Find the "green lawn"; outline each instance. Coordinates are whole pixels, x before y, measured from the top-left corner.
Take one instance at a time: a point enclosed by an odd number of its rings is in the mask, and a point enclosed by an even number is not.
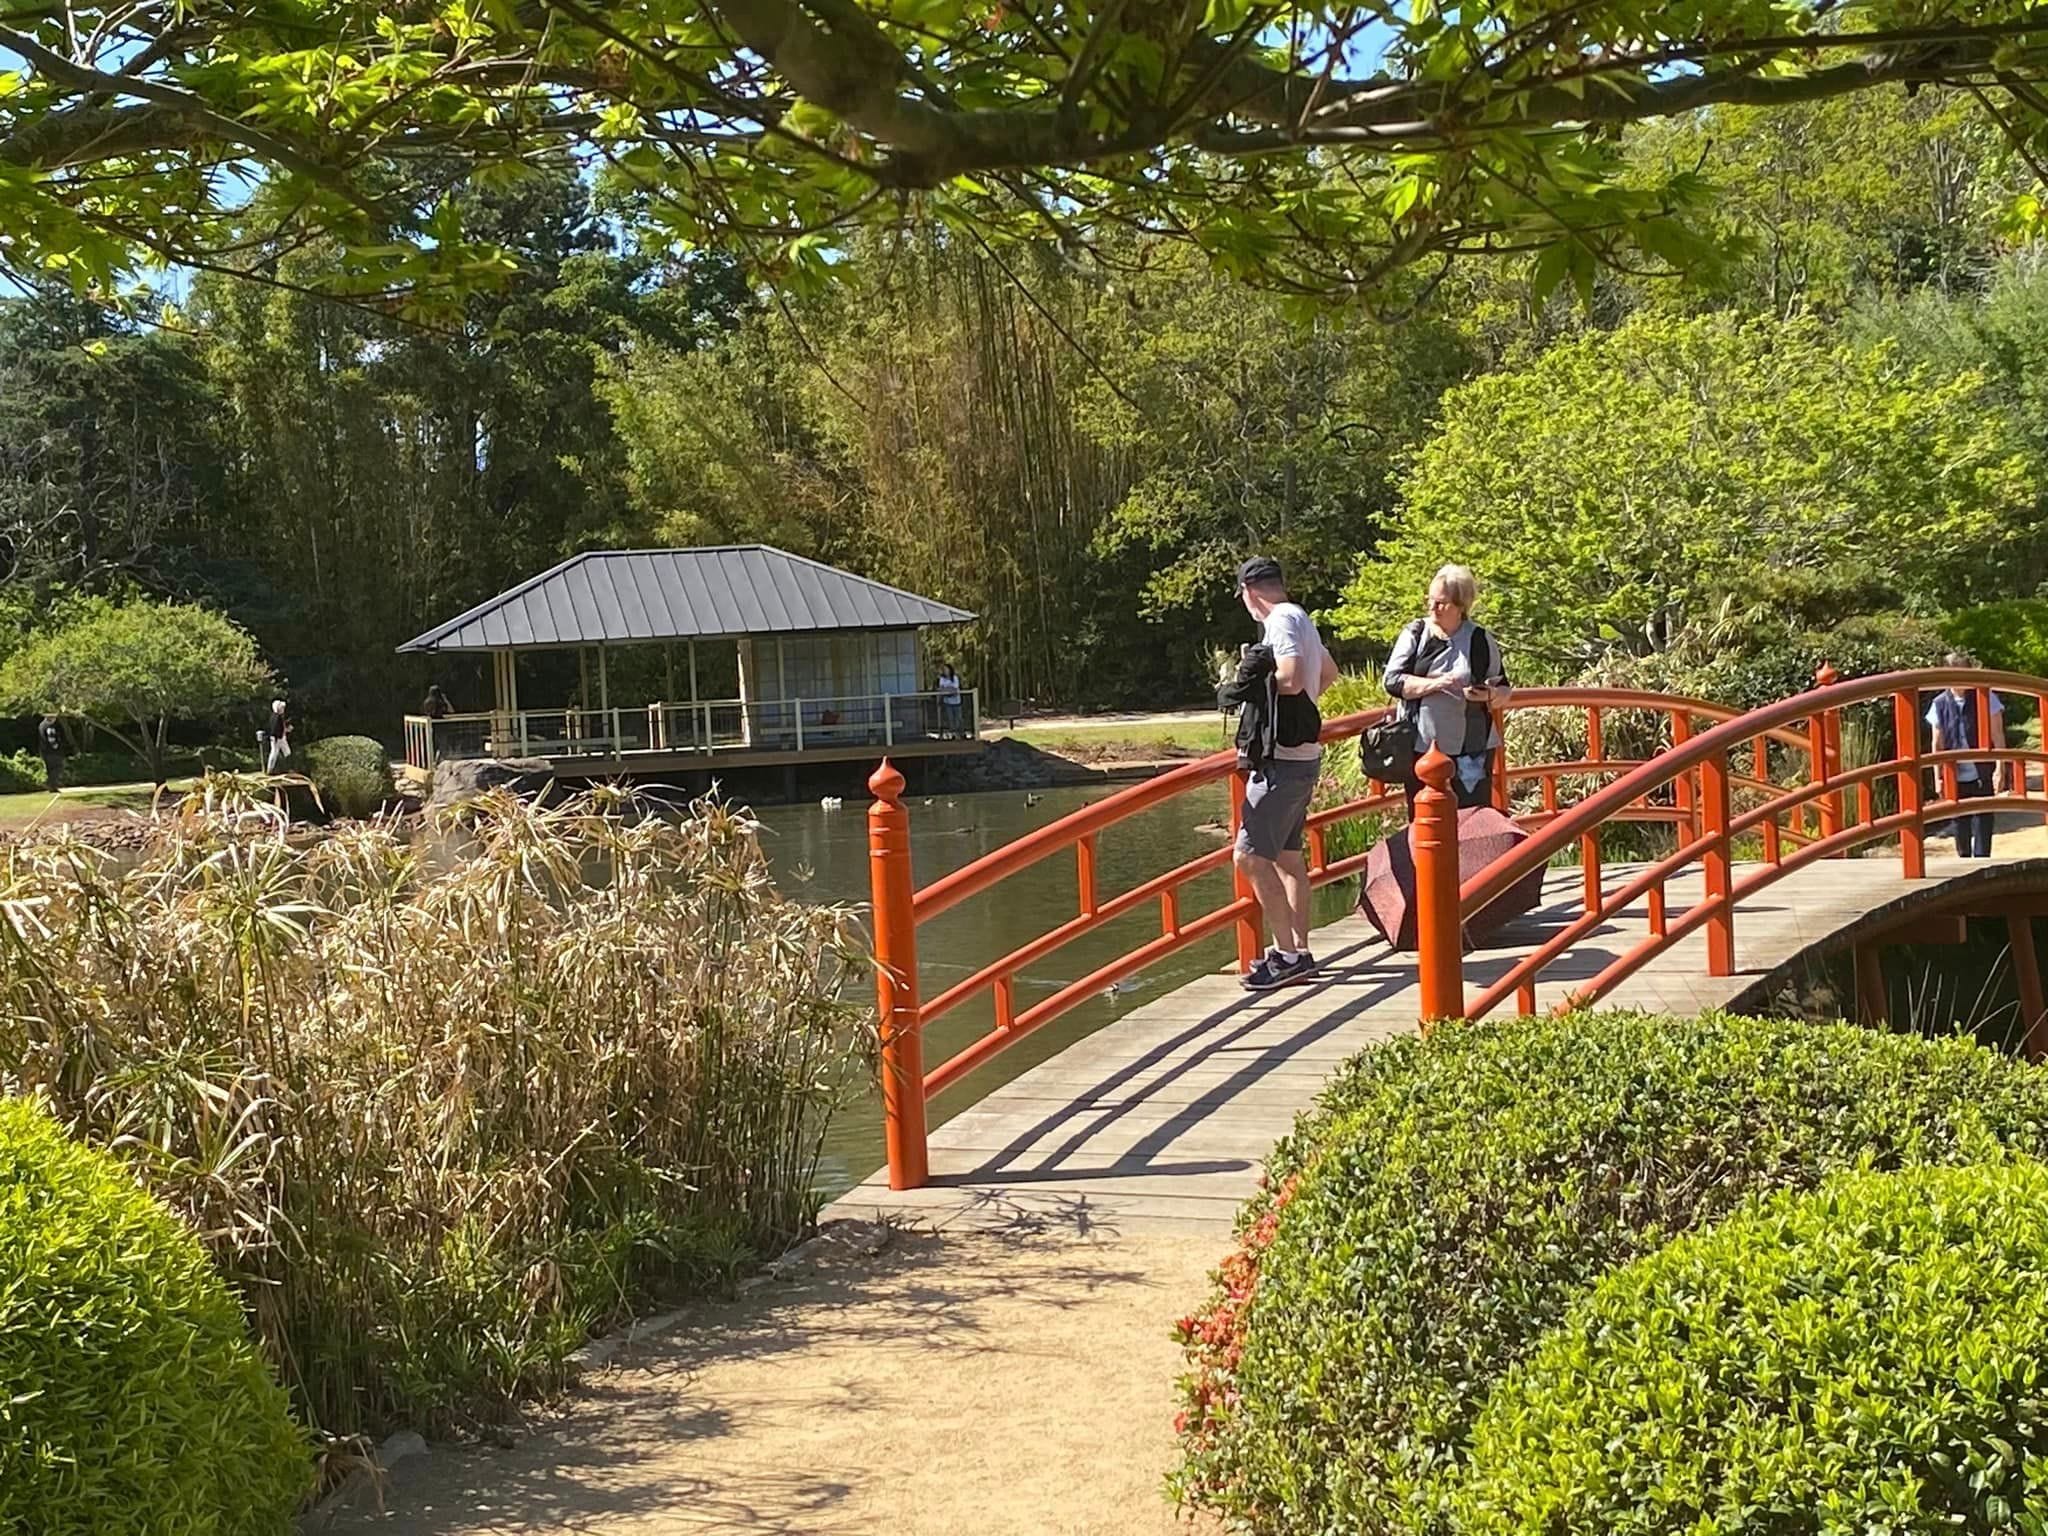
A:
[[[83,787],[55,796],[44,790],[0,795],[0,826],[23,826],[39,820],[53,822],[63,819],[66,811],[86,806],[144,809],[151,803],[153,787],[145,782],[118,785]]]
[[[1135,758],[1170,755],[1174,749],[1203,753],[1219,749],[1230,741],[1230,731],[1218,720],[1204,722],[1189,721],[1104,723],[1100,725],[1066,725],[1044,728],[1023,727],[998,733],[1045,751],[1085,758]]]

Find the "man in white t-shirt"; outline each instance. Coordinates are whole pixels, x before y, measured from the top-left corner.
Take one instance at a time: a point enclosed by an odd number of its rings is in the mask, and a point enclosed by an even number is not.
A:
[[[1242,980],[1249,990],[1268,990],[1306,977],[1316,965],[1308,949],[1310,881],[1302,851],[1306,818],[1321,768],[1320,717],[1314,703],[1337,678],[1338,671],[1306,610],[1289,600],[1279,563],[1260,555],[1242,562],[1236,587],[1249,615],[1261,625],[1264,643],[1272,649],[1275,666],[1275,743],[1268,756],[1249,776],[1233,858],[1257,895],[1274,943]]]

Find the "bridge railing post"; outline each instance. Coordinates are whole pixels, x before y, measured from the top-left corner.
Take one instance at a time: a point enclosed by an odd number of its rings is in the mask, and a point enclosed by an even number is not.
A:
[[[1718,751],[1700,761],[1703,834],[1713,839],[1702,856],[1705,898],[1716,906],[1705,924],[1709,975],[1720,977],[1734,974],[1734,924],[1730,835],[1731,805],[1728,756]]]
[[[1818,783],[1831,786],[1837,783],[1841,770],[1841,719],[1838,707],[1816,711],[1809,724],[1810,748],[1813,758],[1812,767]],[[1831,787],[1818,800],[1819,834],[1824,838],[1842,831],[1844,822],[1842,792]],[[1826,689],[1839,681],[1839,673],[1824,660],[1815,675],[1815,686]],[[1833,857],[1844,856],[1839,850]]]
[[[1234,900],[1251,899],[1254,904],[1251,913],[1239,918],[1235,925],[1239,973],[1248,972],[1261,955],[1263,944],[1262,920],[1256,904],[1256,893],[1249,879],[1232,858],[1232,886]],[[1248,775],[1240,768],[1233,771],[1229,779],[1230,809],[1229,826],[1233,855],[1242,821],[1242,810],[1248,786]]]
[[[2040,729],[2043,733],[2042,745],[2048,748],[2048,693],[2035,694],[2036,718],[2040,723]],[[2025,787],[2030,765],[2023,762],[2018,764],[2016,770],[2022,785],[2021,794],[2027,793]],[[2044,795],[2048,795],[2048,765],[2043,766],[2043,783]]]
[[[1582,909],[1589,917],[1600,906],[1603,878],[1602,874],[1599,829],[1593,826],[1582,835],[1580,841],[1582,876]],[[1586,758],[1591,763],[1605,762],[1604,738],[1601,708],[1594,706],[1588,709]]]
[[[1462,928],[1459,909],[1460,874],[1456,801],[1449,788],[1453,770],[1452,761],[1433,745],[1416,766],[1421,785],[1416,798],[1412,832],[1416,879],[1416,904],[1420,1019],[1426,1024],[1437,1019],[1462,1018],[1465,1012],[1462,969]]]
[[[1688,770],[1680,773],[1673,782],[1675,807],[1680,813],[1681,844],[1695,839],[1699,834],[1697,805],[1694,797],[1692,773]],[[1692,724],[1690,716],[1681,710],[1672,710],[1670,718],[1672,751],[1678,751],[1691,740]]]
[[[1508,740],[1505,711],[1497,704],[1490,709],[1493,733],[1501,743],[1493,754],[1493,775],[1491,789],[1492,805],[1503,815],[1511,815],[1510,788],[1510,772],[1508,760]]]
[[[1923,800],[1917,690],[1901,690],[1894,695],[1895,757],[1899,765],[1896,780],[1900,813],[1911,818],[1903,824],[1900,835],[1903,877],[1912,881],[1925,877],[1925,828],[1921,820]]]
[[[905,779],[885,758],[868,782],[875,797],[868,814],[876,982],[885,1137],[890,1187],[895,1191],[922,1187],[928,1179],[928,1152],[915,919],[908,812],[901,802]]]

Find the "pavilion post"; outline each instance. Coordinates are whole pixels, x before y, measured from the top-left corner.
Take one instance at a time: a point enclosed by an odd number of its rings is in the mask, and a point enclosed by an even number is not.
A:
[[[778,633],[775,637],[776,665],[776,691],[778,699],[782,701],[783,707],[793,717],[798,713],[790,702],[786,671],[786,651],[784,637]],[[800,725],[797,729],[799,751],[801,748]]]
[[[751,640],[741,639],[735,643],[736,668],[741,712],[741,745],[749,746],[753,745],[753,702],[749,674],[751,669],[748,664],[753,652]]]

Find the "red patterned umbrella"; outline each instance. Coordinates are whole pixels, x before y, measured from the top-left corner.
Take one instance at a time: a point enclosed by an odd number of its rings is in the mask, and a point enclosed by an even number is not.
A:
[[[1383,840],[1371,850],[1361,883],[1359,908],[1397,950],[1412,950],[1416,947],[1415,874],[1412,827]],[[1526,840],[1529,834],[1491,806],[1460,810],[1458,817],[1460,883]],[[1482,936],[1535,909],[1540,902],[1544,870],[1539,864],[1468,923],[1468,937]]]

